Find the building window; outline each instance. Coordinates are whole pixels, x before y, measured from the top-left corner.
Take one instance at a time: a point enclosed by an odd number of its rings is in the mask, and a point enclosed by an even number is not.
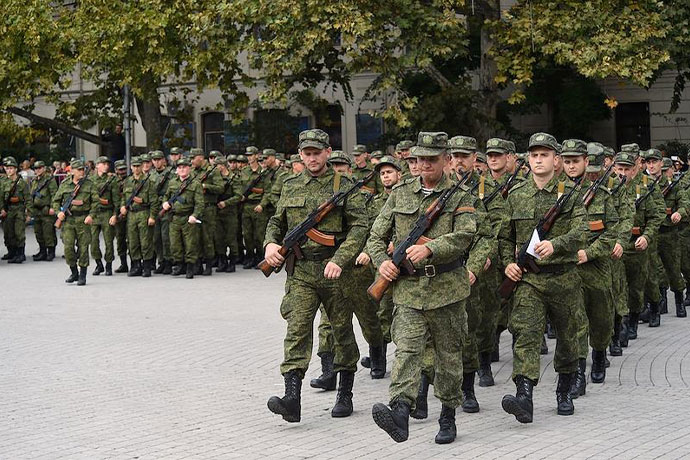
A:
[[[356,123],[357,143],[366,145],[370,150],[374,150],[373,146],[377,146],[379,143],[383,134],[383,120],[372,116],[368,114],[358,114],[356,117]]]
[[[258,148],[273,148],[280,152],[288,154],[293,154],[297,152],[298,141],[300,132],[309,128],[309,118],[291,116],[286,110],[278,109],[264,109],[255,111],[253,131],[253,138]]]
[[[621,103],[617,106],[615,111],[616,131],[616,140],[618,149],[624,144],[637,143],[641,149],[649,149],[651,146],[649,105],[647,102],[636,102],[634,103]]]
[[[224,137],[225,139],[224,127],[225,115],[221,112],[210,112],[202,115],[203,148],[207,152],[213,150],[224,152]]]
[[[326,132],[329,136],[329,141],[332,149],[337,150],[342,149],[343,140],[342,131],[342,110],[340,106],[336,104],[331,104],[327,106],[324,116],[323,114],[321,119],[316,121],[317,126],[314,128],[319,128]]]
[[[231,121],[227,120],[225,122],[225,154],[245,154],[247,145],[250,145],[249,139],[250,131],[248,120],[244,120],[240,124],[234,125]]]

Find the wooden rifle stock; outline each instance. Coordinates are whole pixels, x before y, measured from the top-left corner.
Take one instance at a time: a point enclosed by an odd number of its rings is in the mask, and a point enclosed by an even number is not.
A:
[[[389,288],[390,282],[382,277],[380,275],[369,287],[367,290],[368,295],[377,302],[380,302],[385,292]]]
[[[269,277],[273,273],[279,271],[281,267],[274,267],[268,264],[268,262],[264,259],[259,262],[258,267],[264,275],[265,277]],[[289,252],[289,248],[284,247],[286,246],[281,246],[279,252],[285,259]]]

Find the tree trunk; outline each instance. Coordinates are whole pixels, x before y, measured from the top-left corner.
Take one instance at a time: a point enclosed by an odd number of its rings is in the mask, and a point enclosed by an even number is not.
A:
[[[44,117],[35,114],[29,111],[15,107],[9,107],[5,109],[8,112],[26,119],[30,120],[35,123],[41,124],[92,143],[103,146],[107,146],[108,142],[103,140],[98,136],[68,125],[63,122],[57,120]]]
[[[495,120],[496,122],[496,109],[500,98],[498,92],[498,87],[495,81],[497,70],[496,64],[489,53],[493,45],[493,40],[486,25],[482,25],[480,33],[480,47],[481,51],[479,75],[479,85],[480,99],[478,107],[483,116],[475,131],[479,145],[485,145],[486,141],[493,135]],[[483,24],[486,20],[496,20],[500,19],[500,0],[487,0],[479,2],[481,6],[477,10],[482,19]]]
[[[142,127],[146,132],[147,139],[146,144],[148,150],[162,149],[163,129],[160,101],[156,90],[144,99],[137,97],[135,99],[138,111],[141,118]]]

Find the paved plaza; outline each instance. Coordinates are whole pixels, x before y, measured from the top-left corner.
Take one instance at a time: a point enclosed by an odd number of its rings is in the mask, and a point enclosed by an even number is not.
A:
[[[639,340],[633,341],[622,357],[612,358],[605,385],[588,384],[587,395],[576,400],[574,417],[555,415],[555,376],[552,363],[555,340],[549,340],[550,353],[542,358],[543,377],[535,391],[534,424],[522,425],[501,410],[502,394],[512,393],[510,335],[504,333],[499,363],[493,363],[497,386],[476,389],[481,411],[477,414],[457,413],[458,441],[441,447],[433,443],[441,403],[430,395],[430,418],[424,421],[410,420],[410,441],[396,445],[371,419],[371,405],[387,401],[388,378],[372,382],[366,369],[359,370],[355,379],[354,415],[341,420],[329,417],[336,393],[311,390],[307,381],[320,373],[315,353],[302,390],[302,423],[289,424],[267,410],[266,401],[272,394],[282,395],[283,383],[279,373],[285,324],[278,312],[285,274],[266,279],[256,270],[187,279],[155,275],[151,279],[91,276],[92,264],[85,288],[63,283],[69,272],[58,247],[58,259],[51,263],[28,261],[18,267],[0,263],[2,293],[0,331],[2,342],[0,353],[0,458],[137,459],[186,458],[391,458],[596,458],[646,459],[690,457],[690,320],[662,315],[662,327],[653,330],[641,324]],[[27,255],[35,252],[33,233],[28,233]],[[359,334],[360,351],[366,352],[366,344]],[[389,349],[389,372],[393,350]]]

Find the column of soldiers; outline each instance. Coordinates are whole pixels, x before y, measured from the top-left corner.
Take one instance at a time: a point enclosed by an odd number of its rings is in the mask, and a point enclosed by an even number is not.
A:
[[[533,422],[533,390],[538,384],[547,322],[556,339],[554,366],[557,373],[556,412],[565,416],[574,414],[574,399],[585,395],[587,382],[604,383],[610,356],[619,356],[637,335],[641,321],[658,328],[671,289],[677,317],[685,317],[688,303],[689,247],[690,178],[674,172],[673,164],[656,149],[641,152],[636,144],[623,145],[619,154],[601,144],[568,139],[561,143],[545,132],[531,136],[526,154],[518,154],[512,141],[492,137],[482,153],[474,138],[422,131],[415,143],[405,140],[396,146],[395,158],[375,153],[369,161],[365,146],[357,145],[351,155],[330,149],[328,134],[318,129],[301,132],[299,150],[305,169],[282,179],[279,192],[274,189],[275,211],[269,220],[263,245],[267,265],[287,268],[286,292],[280,310],[287,323],[282,371],[286,393],[268,399],[268,409],[290,423],[301,420],[301,384],[311,359],[313,322],[320,311],[318,352],[323,374],[310,382],[311,387],[337,391],[331,416],[344,418],[353,412],[354,376],[359,355],[354,337],[352,317],[356,316],[370,351],[361,363],[375,380],[386,376],[386,344],[396,343],[388,401],[372,406],[373,421],[398,443],[409,439],[409,418],[427,418],[429,385],[441,402],[437,443],[450,443],[456,438],[456,408],[472,414],[481,410],[474,389],[476,374],[482,387],[495,385],[490,364],[498,360],[499,335],[508,328],[513,336],[513,378],[515,393],[504,396],[501,407],[523,424]],[[371,179],[319,221],[310,220],[313,211],[339,192],[373,173],[377,180]],[[378,304],[360,296],[374,280],[388,287]],[[309,228],[297,246],[284,246],[288,232]],[[590,347],[592,366],[588,377],[585,370]]]

